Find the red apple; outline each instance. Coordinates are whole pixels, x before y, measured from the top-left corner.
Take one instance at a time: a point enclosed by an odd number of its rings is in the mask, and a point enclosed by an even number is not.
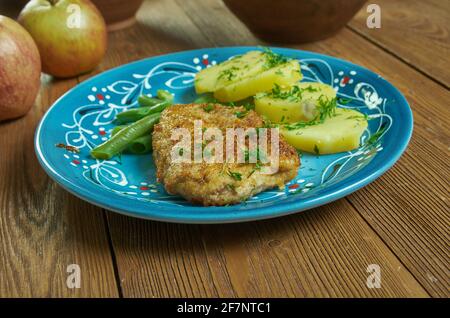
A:
[[[32,106],[38,93],[40,85],[41,63],[38,49],[32,38],[24,28],[12,19],[0,15],[0,120],[12,119],[26,114]]]
[[[98,65],[105,54],[107,43],[107,34],[106,27],[103,17],[94,5],[88,0],[31,0],[24,8],[20,14],[18,20],[29,32],[37,44],[41,57],[43,71],[57,77],[72,77],[90,71]]]

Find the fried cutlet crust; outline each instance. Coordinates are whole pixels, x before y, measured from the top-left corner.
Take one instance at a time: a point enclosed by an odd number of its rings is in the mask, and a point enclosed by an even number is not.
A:
[[[154,128],[152,139],[153,155],[157,170],[157,178],[164,186],[168,193],[182,196],[192,203],[201,204],[205,206],[235,204],[243,201],[255,194],[270,188],[281,187],[296,176],[300,163],[296,150],[285,141],[280,134],[279,149],[279,170],[273,174],[264,174],[256,168],[254,163],[176,163],[172,162],[171,153],[173,147],[179,141],[170,139],[175,128],[187,128],[190,132],[193,141],[194,121],[201,120],[203,128],[218,128],[222,131],[224,137],[226,128],[252,128],[264,127],[263,119],[253,110],[248,111],[243,107],[231,107],[218,104],[178,104],[167,108],[162,112],[160,121]],[[242,180],[236,180],[229,172],[240,174]],[[268,138],[270,142],[270,133]]]

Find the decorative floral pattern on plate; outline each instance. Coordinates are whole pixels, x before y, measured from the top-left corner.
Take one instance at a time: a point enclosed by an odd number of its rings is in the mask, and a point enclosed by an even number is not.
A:
[[[137,98],[142,94],[153,95],[157,89],[163,88],[174,94],[175,102],[188,103],[195,99],[193,84],[195,74],[200,70],[228,59],[233,56],[245,52],[245,48],[223,48],[183,52],[137,62],[116,69],[109,72],[112,76],[100,76],[79,85],[75,90],[64,97],[53,107],[66,107],[63,116],[53,116],[52,121],[53,128],[44,132],[48,135],[52,131],[57,135],[58,141],[78,148],[81,152],[73,153],[59,149],[48,150],[52,158],[46,159],[42,151],[42,140],[45,136],[40,134],[43,124],[39,127],[36,139],[38,156],[46,169],[52,176],[61,178],[70,183],[71,181],[57,170],[65,169],[72,179],[75,175],[81,187],[88,183],[94,188],[103,189],[126,200],[139,201],[162,207],[187,207],[192,205],[181,198],[169,195],[164,190],[162,186],[156,182],[154,166],[150,155],[124,155],[108,160],[95,160],[89,156],[89,150],[108,139],[113,126],[112,122],[118,113],[137,106]],[[302,154],[302,164],[297,177],[282,190],[266,191],[235,207],[235,210],[266,207],[281,201],[292,202],[320,197],[323,191],[348,179],[362,171],[381,153],[385,151],[384,140],[395,123],[392,108],[397,106],[400,94],[395,90],[394,95],[390,86],[388,90],[384,80],[372,73],[355,65],[313,53],[282,49],[273,50],[299,59],[304,77],[303,81],[322,82],[333,86],[337,93],[339,107],[356,109],[368,116],[370,125],[361,138],[361,147],[354,151],[331,155],[316,156],[311,154]],[[57,168],[53,168],[49,161],[60,161]],[[64,163],[63,169],[60,163]]]

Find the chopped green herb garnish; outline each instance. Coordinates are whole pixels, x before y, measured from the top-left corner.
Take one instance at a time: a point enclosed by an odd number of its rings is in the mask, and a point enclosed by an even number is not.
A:
[[[327,118],[332,117],[335,113],[335,112],[337,105],[337,100],[338,99],[334,98],[330,100],[323,95],[322,94],[319,98],[318,103],[318,108],[319,112],[318,117],[319,122],[322,123]]]
[[[237,118],[244,118],[247,114],[249,112],[245,111],[240,111],[233,113],[235,114]]]
[[[376,132],[366,141],[365,146],[371,146],[376,145],[379,141],[381,137],[382,137],[386,130],[386,128],[384,125],[381,129]]]
[[[270,93],[260,93],[256,95],[256,99],[268,96],[275,99],[287,100],[293,102],[297,102],[302,100],[302,92],[306,91],[310,91],[310,89],[315,89],[310,86],[306,88],[302,89],[297,86],[293,86],[291,89],[287,90],[282,90],[280,86],[276,84],[275,84]]]
[[[220,79],[224,78],[229,81],[233,80],[237,75],[236,72],[237,70],[238,72],[239,68],[235,66],[232,67],[224,70],[219,73],[218,79]]]
[[[264,47],[263,49],[265,58],[265,63],[264,67],[265,69],[269,69],[285,63],[289,61],[290,60],[286,57],[280,54],[274,52],[269,48]]]
[[[254,167],[250,173],[249,173],[248,177],[249,177],[255,173],[257,171],[261,170],[262,164],[261,165],[260,161],[257,161],[254,166]]]
[[[263,117],[263,127],[261,128],[271,128],[276,127],[276,125],[271,123],[269,119],[268,121],[268,119]]]
[[[242,174],[237,172],[233,172],[229,170],[228,171],[228,175],[232,177],[234,179],[238,181],[241,181],[242,179]]]
[[[352,119],[363,120],[367,120],[365,121],[369,120],[369,118],[367,114],[362,114],[360,115],[350,116],[345,119]]]
[[[318,100],[318,108],[317,106],[318,113],[314,119],[310,121],[306,122],[302,121],[286,125],[283,127],[289,130],[293,130],[306,127],[323,123],[326,119],[335,116],[335,112],[337,105],[337,100],[338,99],[334,98],[330,100],[323,95],[321,95]]]
[[[265,92],[256,94],[255,98],[258,99],[268,96],[269,97],[276,99],[286,100],[292,102],[298,102],[303,99],[303,95],[304,91],[312,93],[320,90],[311,86],[312,85],[302,88],[295,85],[291,87],[291,88],[287,90],[283,90],[279,85],[275,84],[271,91],[272,92]]]
[[[294,130],[311,126],[318,124],[318,123],[314,121],[310,121],[306,122],[304,121],[300,121],[291,124],[287,124],[283,127],[286,128],[288,130]]]
[[[314,148],[314,153],[317,155],[321,154],[320,153],[320,151],[317,145],[315,143]]]
[[[319,91],[319,89],[317,88],[315,88],[310,85],[308,86],[304,88],[303,87],[303,91],[312,92],[310,93],[315,92]]]
[[[203,109],[204,111],[209,113],[211,111],[214,109],[214,104],[207,104],[207,105],[203,107]]]
[[[350,98],[345,98],[339,97],[337,100],[338,103],[342,105],[346,105],[350,103],[353,100]]]
[[[243,105],[242,105],[247,111],[255,109],[255,107],[254,103],[248,102],[246,103]]]

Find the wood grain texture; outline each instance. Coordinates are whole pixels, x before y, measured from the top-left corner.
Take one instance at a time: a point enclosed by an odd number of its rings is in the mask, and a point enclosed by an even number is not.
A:
[[[39,120],[52,102],[68,89],[76,84],[76,80],[54,81],[49,76],[43,76],[41,90],[35,105],[27,116],[17,120],[0,123],[0,174],[1,178],[0,187],[0,297],[114,297],[118,294],[102,211],[74,197],[50,180],[40,166],[34,153],[34,130]],[[79,264],[81,271],[81,289],[68,289],[66,283],[68,275],[66,267],[71,264]]]
[[[239,224],[217,225],[180,225],[138,220],[124,216],[110,215],[110,227],[117,259],[121,285],[125,297],[353,297],[357,296],[366,297],[426,297],[427,294],[354,209],[344,199],[324,207],[296,215],[272,220]],[[368,275],[366,271],[369,264],[378,264],[382,268],[382,289],[369,289],[366,285]]]
[[[352,206],[344,199],[325,207],[285,218],[244,224],[204,226],[168,224],[138,220],[113,214],[108,217],[123,295],[127,297],[227,296],[236,297],[287,296],[291,297],[332,296],[428,296],[424,290]],[[167,38],[161,38],[158,47],[143,42],[140,47],[148,55],[158,54],[164,48],[174,46],[172,50],[199,47],[238,44],[256,44],[260,43],[217,1],[160,1],[154,0],[145,3],[139,17],[149,29],[142,28],[143,23],[133,30],[126,32],[153,34],[164,33]],[[367,266],[374,263],[381,265],[385,284],[382,289],[370,289],[366,288]],[[179,34],[188,34],[192,41],[176,40]],[[208,10],[208,15],[195,14],[201,10]],[[169,20],[169,15],[178,17]]]
[[[415,123],[413,137],[405,154],[392,170],[369,186],[348,197],[351,202],[427,290],[434,296],[448,297],[449,293],[448,251],[448,233],[450,212],[448,201],[449,197],[450,163],[448,155],[448,148],[450,140],[450,111],[447,105],[450,98],[449,91],[380,49],[369,45],[357,35],[348,30],[343,30],[340,34],[339,45],[327,45],[323,43],[306,48],[329,54],[338,56],[369,68],[382,75],[404,93],[413,110]]]
[[[365,6],[349,25],[354,30],[368,38],[404,61],[439,81],[448,88],[450,87],[450,73],[448,69],[450,62],[450,1],[444,0],[429,0],[425,1],[417,0],[380,0],[375,2],[381,7],[381,29],[369,29],[366,25],[368,14]]]
[[[332,39],[296,47],[340,57],[367,67],[384,76],[405,94],[413,109],[415,121],[415,130],[408,150],[394,168],[372,184],[348,197],[320,208],[283,218],[252,223],[221,225],[180,225],[138,220],[108,212],[106,225],[101,210],[74,197],[49,180],[33,155],[33,133],[38,120],[53,101],[68,89],[76,84],[76,80],[54,81],[45,75],[40,95],[33,109],[25,118],[0,124],[0,175],[4,181],[0,183],[0,297],[15,296],[118,297],[118,287],[124,297],[258,297],[265,296],[310,297],[314,296],[337,297],[354,296],[405,297],[450,297],[448,262],[449,218],[449,107],[448,75],[441,64],[448,65],[448,35],[446,3],[440,0],[400,2],[405,8],[400,10],[388,1],[381,0],[383,12],[383,28],[398,27],[404,32],[383,30],[382,36],[357,27],[367,16],[360,13],[349,29],[345,29]],[[218,0],[187,1],[183,0],[147,0],[138,14],[138,23],[131,28],[109,34],[109,49],[103,63],[94,71],[77,79],[82,81],[104,70],[145,57],[200,47],[265,44],[256,39]],[[81,265],[82,289],[66,289],[66,266],[72,263]],[[382,289],[366,288],[368,264],[379,264],[382,271]],[[396,14],[416,32],[407,33],[405,26],[395,25]],[[410,43],[409,33],[418,37],[418,44]],[[108,244],[108,231],[111,235],[113,258]],[[420,73],[406,64],[414,64]],[[428,14],[414,13],[427,9]],[[115,278],[114,265],[118,272]]]

